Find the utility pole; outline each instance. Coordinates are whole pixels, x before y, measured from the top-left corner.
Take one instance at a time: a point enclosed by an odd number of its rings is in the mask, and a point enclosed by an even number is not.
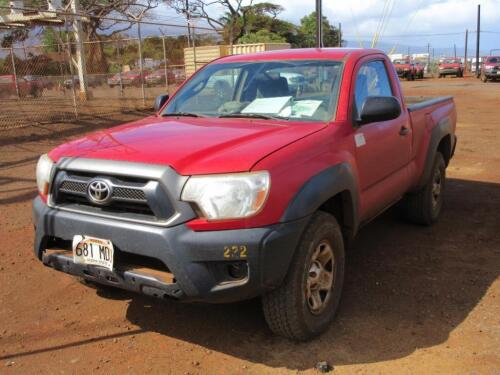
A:
[[[430,73],[431,69],[430,64],[431,60],[430,59],[430,43],[428,43],[427,46],[427,55],[428,53],[427,62],[427,73]]]
[[[468,71],[468,64],[467,60],[468,50],[468,29],[466,29],[465,38],[465,43],[464,60],[464,73]]]
[[[317,22],[316,27],[316,47],[318,48],[322,48],[323,46],[323,34],[322,25],[323,27],[322,18],[322,0],[316,0],[316,15],[317,19],[316,22]]]
[[[454,45],[454,58],[456,59],[457,58],[456,45],[455,43]]]
[[[339,41],[338,44],[341,49],[342,45],[342,25],[343,24],[339,23],[338,32],[339,37]]]
[[[408,46],[407,51],[407,55],[409,59],[410,56],[410,47]]]
[[[138,19],[137,22],[138,43],[139,61],[140,75],[141,83],[141,87],[142,97],[143,107],[145,107],[145,100],[144,69],[143,62],[142,45],[141,24],[140,19]]]
[[[188,38],[188,47],[192,46],[191,45],[191,38],[190,21],[189,2],[189,0],[185,0],[185,8],[187,23],[187,28],[188,34],[187,32]]]
[[[165,41],[165,37],[163,34],[162,39],[163,51],[164,65],[165,83],[165,87],[167,95],[168,93],[168,75],[167,58],[166,45]]]
[[[79,96],[80,100],[86,101],[88,98],[88,91],[87,76],[85,58],[85,53],[82,34],[81,17],[79,10],[79,0],[71,0],[71,10],[73,14],[73,18],[72,25],[75,39],[76,47],[76,60],[75,65],[76,65],[79,78],[79,88],[80,86]]]
[[[481,10],[481,6],[482,5],[478,4],[477,15],[477,25],[476,46],[476,58],[475,71],[475,75],[479,78],[480,74],[479,67],[480,44],[480,24]]]

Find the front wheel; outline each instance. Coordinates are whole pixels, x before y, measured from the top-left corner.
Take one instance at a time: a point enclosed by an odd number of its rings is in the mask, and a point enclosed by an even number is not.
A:
[[[434,161],[430,177],[424,186],[417,192],[407,194],[403,201],[406,216],[409,220],[418,224],[426,225],[430,225],[437,221],[442,209],[443,201],[443,197],[446,175],[446,164],[441,153],[437,151]]]
[[[287,275],[282,285],[264,296],[262,301],[265,318],[270,328],[274,333],[294,340],[301,341],[307,340],[325,331],[333,319],[339,305],[344,279],[345,256],[343,240],[340,228],[334,216],[324,212],[317,212],[313,216],[303,235],[294,255]]]

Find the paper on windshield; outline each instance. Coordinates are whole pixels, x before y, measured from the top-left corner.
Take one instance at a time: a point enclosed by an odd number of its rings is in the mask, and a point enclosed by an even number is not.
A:
[[[291,114],[292,117],[309,117],[313,116],[317,109],[318,109],[322,102],[321,100],[300,100],[302,101],[297,101],[293,103]]]
[[[240,112],[242,113],[268,114],[278,114],[286,108],[292,106],[292,96],[286,96],[284,97],[258,98],[254,100],[246,107]]]

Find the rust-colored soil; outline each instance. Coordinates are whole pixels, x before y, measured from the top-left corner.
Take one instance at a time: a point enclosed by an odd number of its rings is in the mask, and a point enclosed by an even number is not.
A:
[[[155,300],[113,289],[95,290],[76,281],[69,276],[44,267],[32,254],[31,200],[35,195],[34,166],[39,154],[62,142],[98,127],[111,126],[104,122],[38,126],[0,133],[0,374],[121,374],[125,373],[184,374],[222,374],[315,373],[314,363],[325,360],[334,366],[334,373],[500,374],[500,83],[484,84],[473,78],[402,82],[406,95],[455,95],[459,116],[457,153],[449,168],[445,208],[440,222],[432,228],[414,226],[400,221],[393,209],[363,229],[349,254],[345,290],[337,319],[325,334],[311,343],[295,344],[272,335],[266,326],[258,301],[219,306],[191,305]]]

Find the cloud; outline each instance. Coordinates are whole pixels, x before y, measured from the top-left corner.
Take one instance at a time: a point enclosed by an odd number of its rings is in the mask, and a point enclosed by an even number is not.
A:
[[[397,40],[396,36],[412,34],[456,34],[450,35],[421,36],[414,38],[401,37],[399,42],[404,43],[437,44],[448,45],[455,42],[463,43],[465,29],[476,30],[476,17],[477,3],[480,2],[482,7],[482,30],[500,31],[500,0],[416,0],[412,1],[400,0],[394,0],[394,6],[392,14],[381,40],[392,41]],[[383,8],[385,0],[349,0],[345,1],[323,0],[324,15],[334,24],[341,22],[344,33],[347,39],[356,40],[358,34],[365,40],[371,39],[378,25]],[[274,2],[282,5],[285,9],[283,17],[296,23],[305,15],[315,10],[315,0],[274,0]],[[485,43],[491,38],[491,44],[495,44],[495,39],[500,39],[500,34],[496,34],[496,38],[485,36]]]

